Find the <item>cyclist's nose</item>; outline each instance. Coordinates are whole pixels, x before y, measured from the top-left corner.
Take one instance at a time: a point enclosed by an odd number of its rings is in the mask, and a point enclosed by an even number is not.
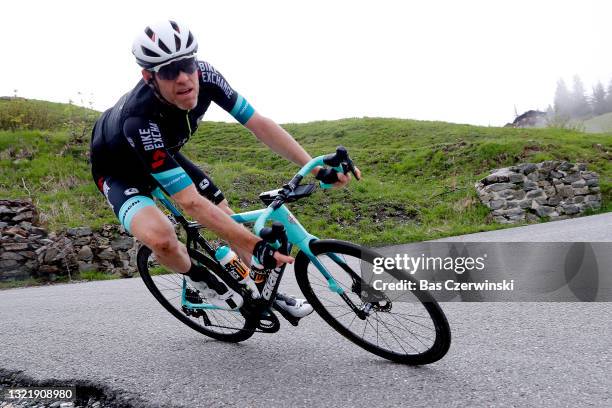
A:
[[[189,75],[186,73],[182,71],[180,71],[179,74],[176,79],[176,82],[185,82],[189,80]]]

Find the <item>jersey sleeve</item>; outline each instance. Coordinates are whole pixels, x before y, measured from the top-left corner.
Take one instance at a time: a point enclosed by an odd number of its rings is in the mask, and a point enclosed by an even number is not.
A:
[[[169,153],[166,148],[158,125],[153,121],[138,117],[130,117],[124,123],[123,132],[128,142],[132,147],[147,170],[164,190],[171,195],[178,193],[193,183],[191,179],[185,171]]]
[[[214,102],[230,114],[240,123],[244,125],[252,116],[255,111],[248,101],[231,87],[223,76],[213,66],[208,63],[203,61],[199,61],[200,77],[200,83],[202,90],[210,94]]]

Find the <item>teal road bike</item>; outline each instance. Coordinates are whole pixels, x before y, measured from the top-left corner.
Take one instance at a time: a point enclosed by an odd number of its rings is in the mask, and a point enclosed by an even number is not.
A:
[[[315,158],[308,163],[282,188],[260,194],[260,198],[268,206],[263,209],[236,214],[231,217],[239,223],[254,224],[254,233],[277,247],[283,253],[288,254],[297,247],[294,270],[297,283],[304,296],[323,320],[339,333],[362,348],[381,357],[400,363],[416,365],[432,363],[442,358],[450,348],[451,334],[447,320],[442,310],[430,293],[420,290],[384,290],[380,283],[394,284],[414,279],[399,270],[386,270],[381,274],[372,272],[375,259],[382,257],[374,250],[345,241],[318,238],[308,232],[285,205],[309,196],[316,190],[316,184],[299,184],[317,166],[328,166],[345,173],[356,171],[346,149],[339,147],[335,153]],[[215,258],[215,247],[200,234],[201,225],[187,220],[162,191],[158,189],[152,193],[169,211],[169,217],[185,231],[184,237],[190,257],[242,295],[245,301],[240,310],[224,310],[206,302],[199,292],[189,285],[182,275],[168,270],[159,264],[149,248],[142,246],[137,253],[138,268],[143,281],[154,296],[170,313],[196,331],[216,339],[229,342],[240,342],[249,338],[255,333],[276,333],[281,326],[277,313],[297,327],[298,319],[275,307],[273,300],[278,289],[286,266],[269,271],[264,281],[257,284],[261,295],[255,299],[245,287],[236,282]]]

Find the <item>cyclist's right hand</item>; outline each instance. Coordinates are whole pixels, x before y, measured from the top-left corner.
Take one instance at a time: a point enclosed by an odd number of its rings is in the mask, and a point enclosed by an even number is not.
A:
[[[276,250],[269,244],[265,240],[261,240],[256,243],[253,252],[253,263],[261,265],[265,269],[273,269],[282,265],[286,263],[292,264],[294,262],[294,258],[290,256],[285,255]]]

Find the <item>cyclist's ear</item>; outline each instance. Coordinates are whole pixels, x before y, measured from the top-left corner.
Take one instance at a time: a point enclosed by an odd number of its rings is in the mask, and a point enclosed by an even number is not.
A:
[[[145,83],[148,83],[153,80],[153,74],[149,71],[145,69],[141,69],[143,70],[141,71],[143,79]]]

